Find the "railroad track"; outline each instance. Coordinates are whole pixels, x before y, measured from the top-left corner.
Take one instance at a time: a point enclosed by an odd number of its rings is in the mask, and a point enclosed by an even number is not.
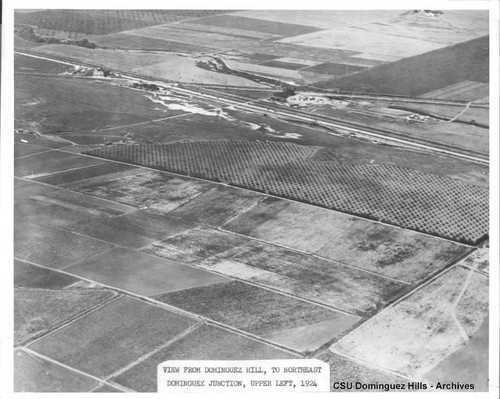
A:
[[[15,51],[16,54],[24,55],[72,65],[79,65],[94,68],[104,68],[124,78],[137,79],[156,84],[163,83],[170,85],[166,88],[171,91],[195,96],[199,98],[204,98],[226,103],[242,110],[262,114],[271,114],[275,117],[286,118],[308,124],[312,127],[323,127],[329,130],[341,129],[357,136],[401,146],[405,146],[464,159],[481,164],[490,164],[487,155],[471,151],[466,151],[450,145],[443,145],[394,132],[374,128],[321,115],[312,115],[306,112],[272,103],[265,103],[259,100],[249,102],[247,98],[232,94],[217,92],[213,94],[205,93],[211,90],[206,87],[202,88],[205,92],[198,90],[191,84],[184,84],[166,79],[156,79],[152,77],[125,70],[115,70],[104,65],[84,62],[73,58],[43,54],[32,50]],[[450,102],[445,102],[450,105],[463,102]]]

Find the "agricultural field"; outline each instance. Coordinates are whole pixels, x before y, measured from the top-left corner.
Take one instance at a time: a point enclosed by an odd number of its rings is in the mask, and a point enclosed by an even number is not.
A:
[[[307,157],[314,152],[314,148],[282,143],[223,141],[209,142],[177,143],[164,145],[134,146],[119,145],[88,152],[90,155],[208,179],[321,206],[456,240],[473,244],[482,239],[487,233],[488,191],[449,179],[386,165],[327,163],[308,162]],[[456,203],[456,208],[449,210],[448,201]],[[407,213],[408,200],[414,212]],[[463,218],[466,213],[471,219]]]
[[[489,81],[489,54],[488,50],[489,36],[483,37],[410,57],[391,63],[372,68],[359,74],[332,80],[317,85],[323,88],[334,88],[347,91],[370,93],[380,93],[411,96],[418,96],[428,92],[466,80],[484,83]]]
[[[487,279],[478,273],[457,266],[418,292],[414,294],[406,301],[400,303],[375,317],[351,334],[338,342],[331,348],[338,353],[344,353],[377,366],[385,370],[392,370],[418,379],[438,364],[440,359],[449,355],[459,348],[464,347],[470,337],[480,328],[487,311],[488,292]],[[412,336],[412,340],[407,340],[408,334]]]
[[[145,10],[98,10],[78,11],[72,10],[48,10],[23,13],[15,12],[15,24],[32,25],[44,29],[72,32],[94,35],[102,35],[136,28],[164,23],[181,21],[185,19],[198,18],[208,15],[223,13],[223,10],[205,11],[191,10],[177,10],[155,11],[153,12]]]
[[[469,101],[476,101],[489,97],[489,84],[481,82],[464,80],[454,84],[447,86],[422,94],[420,97],[427,98],[450,99]]]
[[[305,94],[288,97],[285,105],[307,111],[313,114],[322,115],[349,123],[355,123],[359,126],[369,126],[401,138],[408,138],[423,143],[431,143],[462,152],[481,156],[485,158],[489,157],[489,139],[488,124],[489,112],[487,108],[468,104],[454,105],[446,105],[419,103],[409,101],[367,100],[351,98],[347,96],[337,100],[318,95],[314,96]]]
[[[156,365],[165,360],[321,359],[331,365],[331,391],[346,390],[333,383],[340,380],[385,383],[456,381],[473,382],[478,391],[488,388],[488,281],[492,257],[489,250],[489,44],[487,11],[419,10],[364,11],[318,10],[21,10],[15,14],[14,249],[14,388],[16,392],[156,392]]]

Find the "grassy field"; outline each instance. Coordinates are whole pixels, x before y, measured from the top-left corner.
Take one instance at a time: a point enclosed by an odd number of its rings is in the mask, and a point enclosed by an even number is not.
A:
[[[421,97],[428,98],[450,99],[470,101],[479,100],[489,96],[489,84],[480,82],[470,81],[466,80],[447,86],[422,94]]]
[[[141,92],[118,86],[93,80],[56,76],[44,76],[16,74],[15,83],[15,113],[16,127],[25,127],[35,126],[37,131],[44,133],[79,132],[103,128],[126,125],[178,114],[183,112],[164,108],[160,109]],[[17,71],[33,67],[30,71],[46,71],[50,73],[58,72],[57,65],[39,60],[27,63],[23,62],[16,64]]]
[[[412,96],[418,96],[428,92],[466,80],[481,82],[488,82],[489,36],[481,38],[440,49],[384,65],[372,68],[364,72],[343,78],[336,79],[317,85],[324,88],[358,92],[379,93]]]
[[[486,277],[468,269],[456,267],[404,301],[373,318],[355,331],[342,339],[332,347],[339,351],[387,370],[391,370],[415,378],[431,370],[439,361],[464,345],[468,337],[472,337],[479,328],[487,315],[488,285]]]
[[[479,126],[469,125],[461,123],[452,123],[445,121],[421,122],[409,121],[387,117],[378,111],[368,113],[362,108],[347,108],[343,109],[330,107],[311,107],[305,108],[316,114],[317,113],[338,119],[350,123],[355,123],[380,129],[392,134],[394,136],[419,140],[429,143],[439,144],[448,148],[460,151],[464,153],[478,156],[488,157],[489,153],[489,134],[488,129]],[[405,109],[411,108],[410,103],[406,103]]]
[[[119,145],[88,152],[92,155],[227,183],[354,214],[468,243],[474,243],[484,238],[488,231],[488,191],[450,179],[387,165],[333,163],[318,163],[307,161],[306,157],[314,152],[314,148],[282,143],[238,141],[179,143],[163,145]],[[455,205],[452,209],[447,204],[452,201]]]
[[[74,68],[70,65],[63,64],[42,59],[36,58],[15,54],[14,57],[15,73],[28,73],[47,74],[51,74],[56,75],[66,71],[70,71]]]

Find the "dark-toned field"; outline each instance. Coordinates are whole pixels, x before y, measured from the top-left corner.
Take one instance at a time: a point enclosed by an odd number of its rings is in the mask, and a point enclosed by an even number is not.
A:
[[[77,32],[92,35],[100,35],[153,25],[178,21],[195,17],[199,18],[204,16],[223,13],[224,10],[203,11],[199,10],[168,10],[151,12],[146,10],[46,10],[36,12],[15,14],[15,23],[33,25],[43,28],[53,30],[60,30],[68,32]]]
[[[318,87],[368,93],[379,93],[412,96],[417,96],[424,93],[465,80],[484,82],[489,82],[489,35],[484,37],[448,47],[372,68],[367,71],[343,78],[336,79],[317,84]]]

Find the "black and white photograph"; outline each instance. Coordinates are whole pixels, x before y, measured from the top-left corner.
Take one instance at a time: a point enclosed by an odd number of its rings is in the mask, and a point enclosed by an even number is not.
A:
[[[489,205],[498,195],[498,86],[498,32],[492,27],[497,3],[449,1],[428,9],[430,3],[403,2],[392,8],[338,9],[300,9],[256,7],[210,8],[210,2],[185,10],[180,3],[143,9],[140,2],[126,2],[121,6],[88,8],[76,3],[58,8],[25,8],[12,5],[9,25],[4,24],[2,51],[10,53],[12,75],[2,74],[2,90],[12,89],[9,111],[2,110],[2,159],[8,161],[13,175],[2,173],[2,187],[11,186],[9,208],[1,210],[13,220],[3,264],[12,318],[1,332],[11,340],[2,349],[12,366],[10,382],[13,393],[101,392],[229,392],[239,394],[342,392],[363,394],[376,392],[433,393],[472,392],[487,399],[498,396],[498,391],[498,324],[498,210]],[[323,364],[327,384],[314,377],[321,369],[310,364]]]

